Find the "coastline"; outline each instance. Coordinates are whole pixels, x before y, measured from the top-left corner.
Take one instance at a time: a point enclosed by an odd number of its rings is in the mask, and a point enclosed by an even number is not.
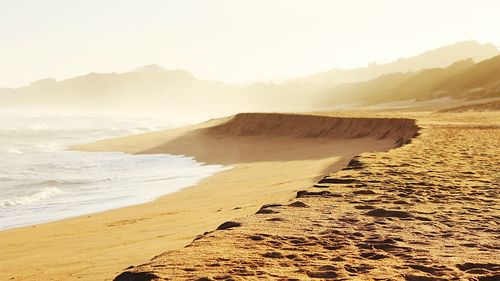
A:
[[[142,263],[162,251],[182,248],[198,235],[215,228],[223,222],[238,217],[244,217],[254,213],[265,203],[285,203],[292,198],[296,191],[312,185],[327,172],[333,172],[345,167],[352,157],[366,151],[384,151],[394,147],[394,140],[382,140],[373,138],[324,140],[320,139],[294,139],[279,137],[255,136],[250,143],[265,142],[266,146],[258,145],[239,156],[240,160],[222,157],[218,163],[214,157],[222,152],[216,150],[214,155],[199,155],[202,161],[217,164],[230,164],[233,168],[209,177],[196,186],[159,198],[153,202],[50,223],[0,232],[0,246],[5,250],[4,261],[0,262],[0,268],[9,279],[16,280],[36,279],[95,280],[110,280],[129,265]],[[222,119],[191,127],[116,139],[96,143],[86,147],[74,147],[90,151],[122,151],[130,153],[155,153],[175,151],[180,147],[157,147],[190,132],[227,121]],[[233,145],[240,146],[246,142],[238,136],[230,136],[225,139],[217,139],[218,144],[223,141],[230,146],[221,145],[223,150]],[[180,146],[190,143],[184,140]]]

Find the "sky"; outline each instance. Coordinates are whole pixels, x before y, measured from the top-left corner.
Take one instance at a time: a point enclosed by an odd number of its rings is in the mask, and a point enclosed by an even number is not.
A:
[[[158,64],[168,69],[185,69],[199,78],[232,82],[243,82],[296,77],[336,68],[350,68],[363,66],[376,61],[380,63],[415,55],[429,49],[470,39],[500,45],[500,1],[494,0],[459,1],[455,0],[324,0],[113,0],[0,0],[0,87],[20,87],[39,79],[50,77],[60,80],[92,72],[130,71],[141,65]]]

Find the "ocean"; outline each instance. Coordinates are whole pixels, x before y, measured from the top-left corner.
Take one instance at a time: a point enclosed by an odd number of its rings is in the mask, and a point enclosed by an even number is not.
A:
[[[74,144],[91,142],[96,140],[176,127],[183,124],[178,120],[166,120],[159,118],[134,118],[119,116],[87,115],[60,115],[0,112],[0,229],[7,229],[53,221],[148,202],[161,196],[196,184],[204,178],[228,168],[220,165],[206,165],[189,157],[174,155],[134,155],[112,152],[88,152],[68,151],[67,147]]]

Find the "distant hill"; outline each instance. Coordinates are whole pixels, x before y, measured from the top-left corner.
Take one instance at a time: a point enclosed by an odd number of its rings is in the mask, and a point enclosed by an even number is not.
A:
[[[442,113],[447,112],[457,112],[478,111],[500,111],[500,101],[491,101],[493,102],[488,102],[476,104],[466,105],[449,108],[438,111],[438,112]]]
[[[468,68],[464,71],[447,80],[437,88],[435,90],[432,94],[440,96],[450,96],[458,98],[474,99],[496,97],[500,96],[500,56],[495,57],[478,63]]]
[[[301,77],[289,80],[288,83],[304,83],[313,84],[317,87],[332,87],[340,84],[357,82],[369,80],[389,73],[410,72],[418,71],[424,69],[445,67],[455,62],[469,58],[476,62],[478,62],[495,56],[500,55],[500,51],[492,44],[480,44],[474,41],[465,41],[424,52],[419,55],[407,58],[401,58],[391,63],[383,64],[372,64],[367,67],[352,69],[335,69],[304,77]]]
[[[179,113],[185,110],[197,111],[208,105],[216,105],[217,103],[232,102],[230,94],[235,87],[221,82],[207,81],[198,79],[186,71],[178,70],[168,70],[156,65],[143,66],[131,72],[119,73],[92,73],[70,79],[59,81],[52,79],[39,80],[25,87],[14,89],[0,89],[0,103],[2,107],[30,109],[63,109],[89,111],[149,111]]]
[[[387,74],[371,80],[363,82],[340,85],[321,92],[321,104],[332,105],[346,103],[353,103],[366,105],[406,100],[412,100],[421,101],[444,97],[469,100],[487,98],[500,97],[500,55],[476,64],[470,59],[457,62],[445,68],[437,68],[427,69],[416,72],[399,73]]]
[[[112,111],[139,112],[156,112],[172,114],[197,114],[215,116],[247,111],[309,111],[349,104],[372,104],[411,99],[423,100],[446,96],[470,99],[498,96],[500,69],[500,57],[482,60],[499,52],[493,45],[487,44],[482,45],[472,41],[468,41],[433,50],[411,58],[401,59],[393,63],[351,70],[336,70],[313,77],[324,77],[326,82],[317,84],[315,79],[297,80],[280,84],[268,83],[257,83],[245,86],[199,79],[188,72],[181,70],[167,70],[157,65],[144,66],[126,73],[91,73],[73,78],[59,81],[50,78],[37,81],[27,86],[14,89],[0,88],[0,109],[26,109],[40,111],[49,110],[107,112]],[[340,83],[352,80],[359,82]],[[483,60],[477,64],[473,61]]]
[[[15,89],[0,89],[0,108],[28,110],[47,110],[107,112],[111,111],[168,113],[169,114],[197,114],[214,116],[219,115],[231,114],[243,111],[290,111],[312,109],[313,102],[309,96],[309,89],[300,85],[279,85],[271,83],[256,83],[248,86],[236,85],[222,82],[202,80],[183,70],[167,70],[157,65],[150,65],[138,68],[133,71],[122,73],[91,73],[66,80],[58,81],[49,78],[34,82],[28,86]]]

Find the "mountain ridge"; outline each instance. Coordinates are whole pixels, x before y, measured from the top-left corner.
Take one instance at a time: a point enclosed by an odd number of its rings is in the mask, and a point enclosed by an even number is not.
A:
[[[322,98],[319,103],[329,104],[353,102],[366,105],[407,100],[421,101],[447,97],[470,100],[496,97],[500,97],[500,55],[474,64],[471,59],[459,61],[445,68],[437,68],[425,69],[417,72],[397,73],[387,74],[371,80],[355,83],[350,83],[337,86],[321,92]]]
[[[423,52],[417,55],[406,58],[401,58],[389,63],[381,64],[374,63],[367,67],[362,67],[351,69],[334,69],[302,77],[294,78],[288,81],[290,83],[301,83],[324,84],[331,87],[339,84],[364,81],[369,80],[388,73],[407,72],[415,71],[428,68],[444,67],[462,59],[471,58],[476,62],[478,62],[500,54],[498,48],[489,43],[481,44],[472,40],[455,43]]]
[[[500,53],[493,45],[467,41],[443,47],[433,51],[424,52],[425,56],[430,57],[456,46],[460,46],[455,53],[461,54],[461,59],[450,62],[446,67],[430,68],[423,68],[425,61],[419,64],[415,62],[419,56],[411,57],[412,67],[417,71],[384,73],[372,79],[348,83],[334,84],[329,83],[323,84],[297,82],[279,83],[256,83],[242,86],[223,82],[199,79],[188,71],[176,69],[169,70],[155,64],[145,65],[128,72],[90,73],[59,81],[52,78],[38,80],[26,86],[14,89],[0,88],[0,108],[19,109],[54,109],[96,111],[126,111],[183,113],[188,112],[208,112],[218,114],[232,114],[243,111],[309,111],[340,104],[364,103],[370,104],[405,99],[427,99],[441,96],[459,91],[459,87],[470,89],[461,91],[457,98],[467,98],[468,95],[489,97],[495,94],[497,87],[495,78],[500,76],[497,70],[497,59],[480,65],[474,64],[473,60],[491,55],[493,47],[496,53]],[[478,94],[470,91],[471,86],[481,82],[488,83],[484,93]],[[462,77],[456,76],[457,82],[450,81],[457,72],[467,68],[471,69]],[[471,48],[471,56],[463,51],[464,46]],[[395,62],[408,64],[408,59],[402,59]],[[383,69],[383,65],[378,65],[374,68]],[[482,76],[478,81],[474,76]],[[481,56],[478,50],[484,50]],[[442,89],[443,93],[435,92]],[[468,81],[466,85],[459,85]]]

